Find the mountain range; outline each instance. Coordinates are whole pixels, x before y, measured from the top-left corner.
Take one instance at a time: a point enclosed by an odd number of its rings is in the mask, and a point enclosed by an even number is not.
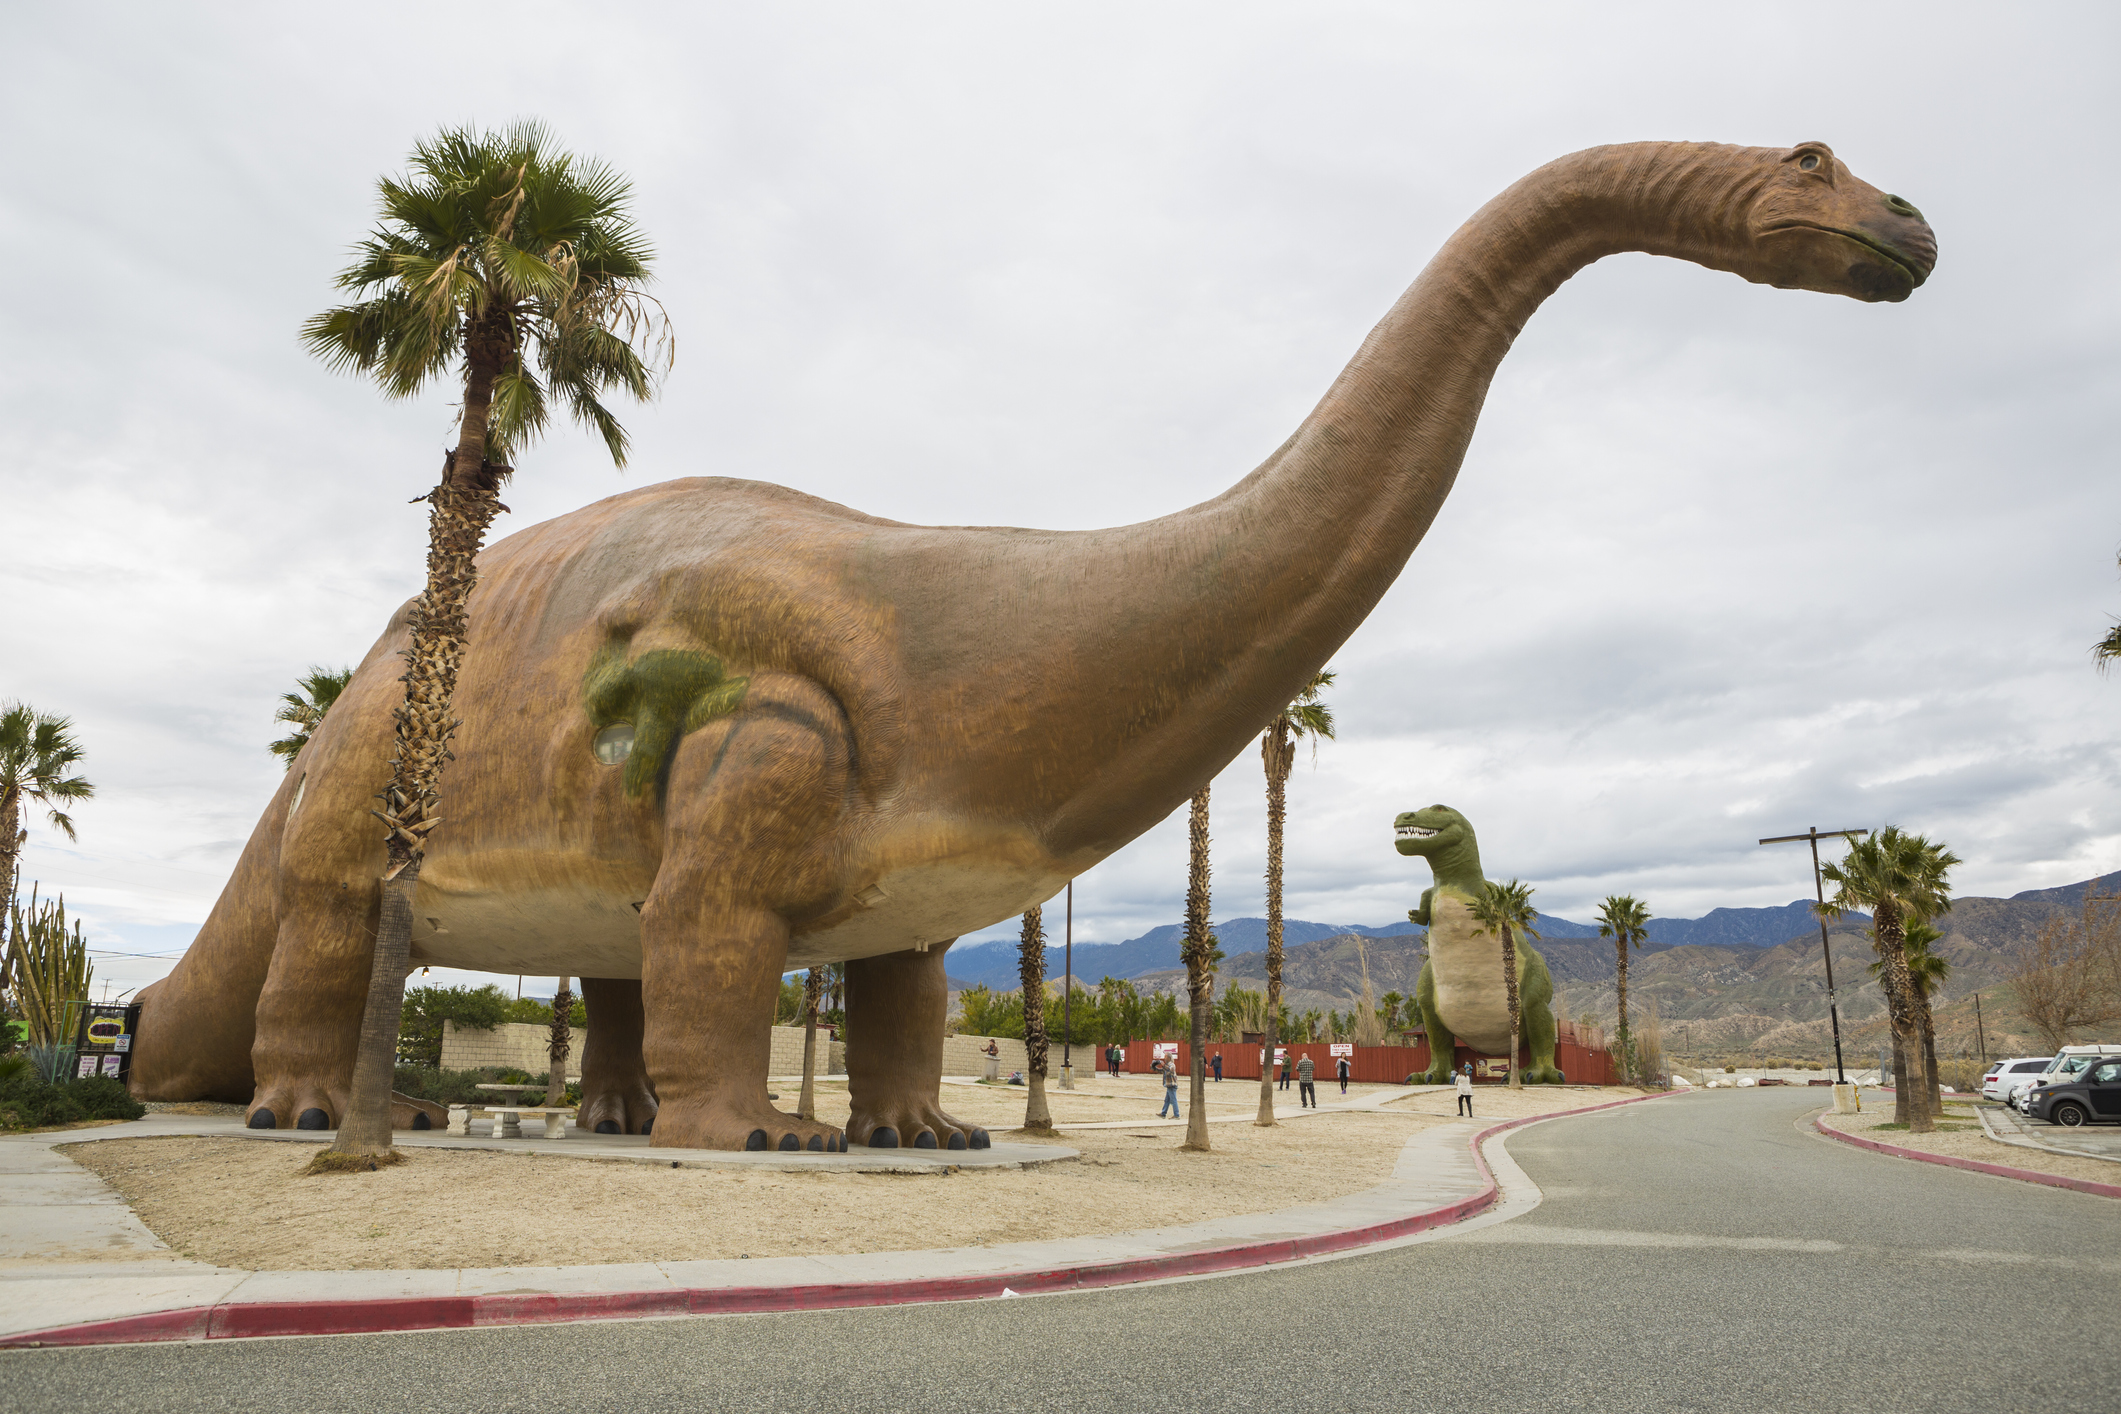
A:
[[[1663,1020],[1669,1049],[1695,1055],[1747,1054],[1825,1060],[1833,1051],[1818,920],[1809,901],[1772,908],[1719,908],[1697,919],[1657,920],[1629,965],[1631,1015],[1653,1006]],[[2014,955],[2052,921],[2077,917],[2088,890],[2121,892],[2121,872],[2099,878],[2000,898],[1963,896],[1936,923],[1945,934],[1934,949],[1952,964],[1952,974],[1934,1001],[1940,1056],[1984,1049],[1991,1055],[2041,1052],[2004,982]],[[1360,998],[1365,965],[1374,997],[1395,991],[1411,997],[1425,956],[1425,932],[1404,921],[1376,927],[1286,920],[1284,992],[1291,1010],[1346,1010]],[[1592,926],[1542,915],[1538,945],[1554,978],[1558,1013],[1611,1020],[1618,1004],[1614,945]],[[1874,959],[1865,915],[1852,913],[1828,926],[1844,1045],[1849,1064],[1872,1063],[1885,1031],[1884,1000],[1868,969]],[[1076,945],[1074,975],[1087,986],[1107,975],[1132,981],[1145,991],[1183,991],[1179,925],[1167,925],[1124,943]],[[1214,925],[1226,958],[1218,969],[1222,984],[1264,989],[1265,920],[1239,917]],[[952,990],[974,983],[1009,991],[1017,985],[1017,949],[1004,941],[949,954]],[[1048,976],[1059,978],[1062,950],[1048,946]],[[1975,994],[1983,997],[1977,1033]]]

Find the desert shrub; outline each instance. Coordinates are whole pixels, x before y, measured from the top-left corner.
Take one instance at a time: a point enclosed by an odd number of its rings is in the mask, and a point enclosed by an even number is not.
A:
[[[113,1077],[71,1078],[49,1085],[27,1065],[0,1074],[0,1131],[29,1129],[101,1119],[136,1120],[146,1112],[143,1106],[130,1095],[122,1082]]]
[[[1736,1074],[1737,1070],[1737,1066],[1728,1064],[1723,1067],[1724,1074]]]

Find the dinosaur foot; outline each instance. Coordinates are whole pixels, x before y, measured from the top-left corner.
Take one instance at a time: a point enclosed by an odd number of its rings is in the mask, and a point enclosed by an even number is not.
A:
[[[1439,1068],[1433,1067],[1429,1070],[1416,1077],[1416,1083],[1438,1085],[1451,1083],[1453,1079],[1453,1073],[1449,1066]]]
[[[845,1152],[846,1136],[833,1126],[798,1119],[774,1109],[762,1097],[752,1100],[723,1098],[664,1103],[642,1128],[651,1135],[652,1147],[682,1147],[732,1151]]]
[[[1550,1065],[1542,1067],[1538,1066],[1528,1067],[1523,1074],[1524,1084],[1565,1084],[1565,1077],[1559,1069]]]
[[[290,1127],[300,1130],[327,1131],[336,1129],[344,1106],[340,1098],[319,1087],[289,1083],[259,1088],[246,1117],[246,1126],[257,1130]],[[398,1130],[417,1131],[446,1128],[448,1111],[442,1106],[392,1091],[390,1097],[391,1128]]]
[[[586,1088],[574,1122],[578,1131],[600,1134],[651,1134],[658,1108],[656,1099],[643,1078],[631,1085]]]
[[[959,1150],[988,1148],[991,1142],[986,1130],[951,1117],[930,1102],[912,1101],[876,1106],[856,1103],[846,1133],[856,1142],[872,1148],[900,1148]]]

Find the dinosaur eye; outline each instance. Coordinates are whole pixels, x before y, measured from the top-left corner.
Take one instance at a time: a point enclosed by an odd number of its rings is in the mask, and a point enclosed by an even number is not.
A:
[[[618,765],[629,757],[634,745],[634,729],[631,724],[621,723],[605,729],[598,733],[593,740],[593,752],[600,763],[608,765]]]
[[[1809,172],[1817,169],[1821,163],[1818,154],[1806,154],[1799,161],[1798,165],[1801,170]]]

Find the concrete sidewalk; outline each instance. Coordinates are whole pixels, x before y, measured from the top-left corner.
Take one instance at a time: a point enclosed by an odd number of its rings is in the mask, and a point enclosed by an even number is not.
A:
[[[1031,1294],[1231,1271],[1374,1246],[1470,1217],[1495,1203],[1497,1186],[1477,1147],[1487,1136],[1560,1114],[1495,1123],[1451,1120],[1409,1138],[1389,1180],[1363,1193],[1277,1211],[1105,1236],[957,1249],[750,1260],[631,1263],[585,1266],[317,1272],[252,1272],[193,1262],[171,1251],[95,1176],[52,1150],[59,1145],[147,1134],[221,1133],[227,1122],[165,1115],[133,1124],[0,1139],[0,1347],[410,1330],[562,1321],[846,1307]],[[859,1149],[850,1155],[712,1154],[713,1162],[865,1159]],[[550,1153],[576,1146],[570,1141],[504,1141],[500,1147]],[[402,1142],[466,1144],[423,1134],[398,1136]],[[1647,1096],[1562,1112],[1576,1114],[1659,1097]],[[962,1163],[970,1154],[945,1151],[935,1161]],[[670,1162],[675,1150],[658,1150],[651,1162]],[[1051,1146],[1008,1146],[1053,1156]]]

